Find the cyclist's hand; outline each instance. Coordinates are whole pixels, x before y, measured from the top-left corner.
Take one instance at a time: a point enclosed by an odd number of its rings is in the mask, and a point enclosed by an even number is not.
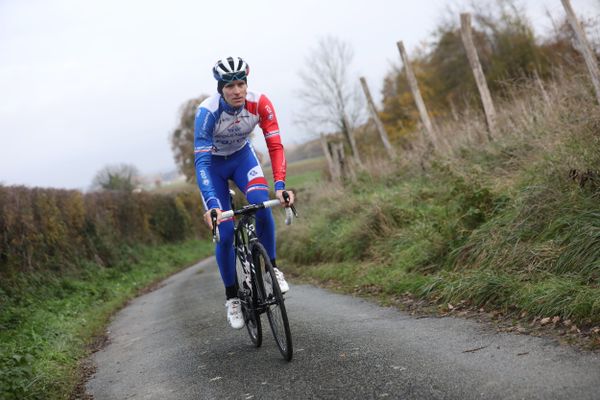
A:
[[[294,201],[294,194],[292,191],[288,190],[287,191],[281,190],[277,190],[276,192],[276,196],[280,201],[283,207],[284,206],[289,206],[293,205]],[[283,192],[287,192],[289,196],[289,203],[286,203],[286,202],[283,196]]]
[[[208,227],[211,229],[213,228],[212,223],[211,215],[211,211],[214,210],[217,212],[217,224],[218,224],[221,218],[221,210],[217,209],[211,209],[204,214],[204,220]]]

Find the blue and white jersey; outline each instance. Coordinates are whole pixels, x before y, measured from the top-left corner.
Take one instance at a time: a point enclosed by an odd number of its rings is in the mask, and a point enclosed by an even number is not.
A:
[[[284,153],[279,134],[279,128],[273,106],[268,98],[262,94],[248,90],[244,106],[237,108],[230,106],[219,93],[204,100],[198,108],[195,120],[194,142],[195,164],[198,183],[205,203],[208,209],[217,207],[216,194],[210,178],[211,156],[229,156],[241,150],[249,141],[248,139],[254,128],[259,125],[263,132],[270,155],[276,190],[284,189],[286,163]]]

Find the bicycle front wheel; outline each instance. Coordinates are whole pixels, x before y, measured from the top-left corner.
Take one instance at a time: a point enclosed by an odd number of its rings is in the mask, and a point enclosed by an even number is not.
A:
[[[266,311],[273,335],[280,351],[285,360],[290,361],[293,355],[293,350],[291,334],[283,296],[276,278],[274,270],[266,251],[260,243],[255,243],[252,249],[252,256],[256,271],[257,281],[262,293],[263,301],[266,307]]]

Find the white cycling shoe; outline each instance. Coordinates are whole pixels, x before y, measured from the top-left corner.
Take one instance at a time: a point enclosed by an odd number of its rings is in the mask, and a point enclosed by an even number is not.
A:
[[[289,286],[285,279],[284,274],[277,268],[273,268],[275,273],[275,274],[277,280],[282,294],[288,292],[289,290]]]
[[[231,327],[235,329],[239,329],[244,328],[245,324],[240,301],[238,298],[231,298],[226,301],[225,305],[227,309],[227,320]]]

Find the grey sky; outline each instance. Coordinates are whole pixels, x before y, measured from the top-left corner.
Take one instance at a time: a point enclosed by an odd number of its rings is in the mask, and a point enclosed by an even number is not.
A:
[[[285,144],[299,143],[310,136],[293,123],[294,116],[302,112],[302,104],[293,96],[301,83],[297,75],[307,55],[320,37],[330,34],[348,42],[355,50],[354,73],[365,76],[378,102],[384,76],[399,59],[396,42],[403,39],[409,51],[428,39],[440,18],[446,17],[449,4],[458,12],[467,9],[468,1],[422,0],[418,2],[373,0],[286,1],[276,0],[210,2],[195,0],[144,1],[138,0],[0,0],[0,184],[86,189],[95,173],[107,164],[126,163],[135,165],[143,174],[175,169],[168,139],[169,132],[176,126],[179,105],[188,99],[217,89],[210,70],[217,59],[229,55],[241,55],[251,65],[249,88],[269,94],[277,112]],[[549,28],[550,22],[544,14],[546,9],[556,16],[564,15],[560,0],[522,0],[538,34]],[[577,12],[584,15],[598,14],[598,0],[570,0]]]

